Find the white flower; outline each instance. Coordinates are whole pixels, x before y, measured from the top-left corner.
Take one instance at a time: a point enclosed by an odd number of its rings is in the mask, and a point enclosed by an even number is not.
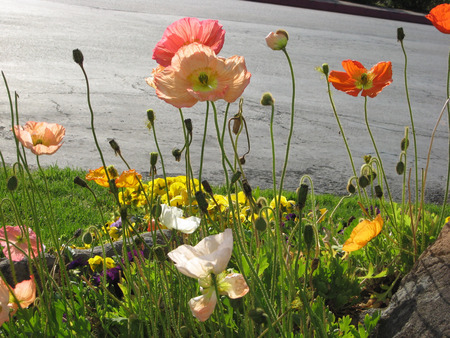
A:
[[[176,207],[172,207],[162,203],[161,208],[161,214],[159,219],[161,223],[169,229],[174,229],[182,232],[188,234],[192,233],[199,227],[201,219],[197,217],[193,216],[187,218],[183,218],[183,210]]]
[[[214,310],[217,300],[216,290],[214,285],[213,278],[215,278],[218,291],[220,295],[227,295],[231,298],[239,298],[248,293],[249,289],[243,276],[237,273],[229,273],[224,271],[231,257],[233,244],[232,229],[226,229],[225,232],[215,235],[209,236],[200,241],[195,247],[188,245],[182,245],[167,254],[175,263],[177,268],[181,273],[193,278],[198,278],[202,295],[191,299],[188,303],[193,314],[198,320],[203,322],[209,318]]]

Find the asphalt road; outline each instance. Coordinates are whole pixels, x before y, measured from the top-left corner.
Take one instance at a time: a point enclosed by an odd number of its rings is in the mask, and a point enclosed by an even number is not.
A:
[[[282,167],[290,117],[290,99],[291,89],[288,65],[283,53],[270,50],[265,44],[264,37],[271,31],[284,27],[290,35],[288,48],[296,74],[297,93],[294,130],[285,187],[295,190],[302,175],[307,174],[313,178],[316,192],[345,193],[346,182],[352,173],[347,154],[328,100],[325,81],[314,68],[327,61],[331,69],[342,70],[341,60],[354,58],[369,67],[380,61],[392,61],[394,82],[368,104],[369,119],[394,195],[400,196],[401,179],[395,174],[404,127],[410,124],[403,79],[404,58],[396,36],[397,27],[402,26],[406,32],[405,45],[408,55],[408,80],[418,141],[419,167],[425,168],[431,133],[445,100],[449,44],[448,36],[437,31],[433,26],[236,0],[219,1],[159,0],[108,1],[68,0],[0,0],[0,67],[7,77],[11,90],[19,92],[20,123],[31,120],[61,123],[67,130],[64,145],[54,156],[42,157],[41,163],[92,169],[102,166],[90,131],[90,117],[85,96],[86,88],[81,70],[72,60],[72,49],[79,48],[84,53],[86,70],[90,78],[96,130],[108,164],[115,164],[120,171],[126,169],[107,144],[107,138],[115,138],[131,166],[142,172],[149,172],[149,153],[156,150],[152,136],[146,128],[146,110],[152,108],[157,113],[156,130],[163,153],[167,172],[171,175],[184,174],[185,161],[175,162],[171,154],[172,147],[182,147],[183,139],[179,111],[156,97],[154,91],[145,82],[155,64],[151,57],[154,46],[160,39],[166,26],[184,16],[218,19],[227,32],[222,56],[243,55],[253,78],[244,93],[244,111],[252,144],[245,168],[250,184],[264,188],[272,187],[271,171],[272,167],[269,133],[270,109],[259,105],[261,93],[271,91],[276,100],[275,135],[277,148],[276,161],[278,172]],[[375,153],[364,122],[364,100],[333,90],[333,95],[357,168],[362,164],[362,155]],[[447,121],[445,117],[438,128],[432,152],[427,181],[427,200],[442,201],[447,171],[448,152]],[[212,118],[208,125],[203,178],[217,184],[223,182],[223,172]],[[16,161],[6,89],[2,84],[0,91],[0,149],[7,163]],[[193,119],[194,139],[191,148],[194,172],[198,167],[206,104],[200,103],[193,108],[183,110],[184,117]],[[231,106],[231,113],[238,112],[236,103]],[[412,164],[412,146],[408,164]]]

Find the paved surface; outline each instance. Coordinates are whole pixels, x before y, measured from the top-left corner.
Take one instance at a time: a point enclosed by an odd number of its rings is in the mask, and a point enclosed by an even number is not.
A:
[[[0,0],[2,9],[0,13],[0,67],[6,74],[11,89],[19,93],[20,122],[39,120],[62,123],[67,129],[65,144],[55,155],[41,159],[41,163],[90,169],[102,166],[92,138],[82,73],[72,59],[72,49],[79,48],[84,52],[86,69],[90,77],[96,129],[107,162],[123,170],[124,166],[114,155],[107,142],[108,137],[117,140],[130,164],[142,173],[149,170],[149,153],[156,149],[151,135],[145,127],[146,109],[153,108],[157,115],[156,125],[159,143],[163,151],[167,173],[176,175],[184,173],[184,162],[174,162],[170,149],[183,144],[179,112],[157,98],[144,79],[155,65],[151,57],[153,47],[161,37],[166,26],[184,16],[218,19],[227,31],[225,46],[220,54],[226,57],[237,54],[245,56],[252,79],[243,96],[245,100],[244,111],[250,130],[253,151],[247,157],[246,172],[252,186],[271,187],[271,156],[269,136],[269,108],[259,106],[260,95],[270,90],[275,98],[277,111],[275,125],[277,152],[277,169],[281,170],[288,129],[291,87],[287,63],[282,53],[269,50],[263,41],[268,32],[281,28],[288,30],[290,37],[288,48],[295,68],[297,87],[295,127],[285,187],[295,189],[302,174],[311,174],[318,192],[344,193],[347,179],[351,174],[348,158],[327,98],[326,83],[313,68],[327,61],[331,69],[342,70],[341,61],[349,58],[357,60],[369,67],[380,61],[390,60],[393,64],[394,82],[368,104],[369,118],[387,172],[396,196],[400,195],[400,181],[394,170],[404,129],[410,123],[403,83],[404,56],[396,39],[396,27],[403,26],[406,34],[405,45],[408,52],[408,79],[417,131],[420,167],[425,167],[430,135],[445,99],[449,40],[432,26],[361,16],[235,0],[202,2],[185,0],[167,1],[56,0],[52,1],[26,0]],[[357,165],[362,165],[362,155],[374,152],[364,124],[363,100],[333,90],[333,96]],[[431,156],[431,166],[428,174],[429,200],[438,200],[442,198],[447,170],[447,120],[439,126]],[[7,163],[13,163],[15,154],[5,88],[0,86],[0,149]],[[203,177],[215,183],[222,183],[223,175],[213,124],[210,119],[207,135],[206,158]],[[192,109],[184,109],[184,117],[193,119],[194,137],[192,152],[194,170],[198,168],[205,104],[198,104]],[[230,113],[237,113],[237,104],[233,104]]]

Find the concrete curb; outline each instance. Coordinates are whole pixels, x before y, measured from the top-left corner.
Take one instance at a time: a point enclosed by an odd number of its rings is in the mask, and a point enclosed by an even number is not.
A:
[[[340,13],[378,18],[400,21],[431,25],[431,22],[425,18],[425,14],[399,9],[389,9],[358,4],[344,1],[334,0],[246,0],[249,1],[274,4],[295,7],[311,9],[328,11]]]

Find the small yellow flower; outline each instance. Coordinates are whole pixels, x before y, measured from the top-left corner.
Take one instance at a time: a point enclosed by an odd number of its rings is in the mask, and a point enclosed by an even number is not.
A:
[[[103,262],[103,258],[100,256],[97,255],[89,259],[88,262],[92,270],[92,271],[96,271],[96,270]]]
[[[383,225],[383,219],[379,213],[376,218],[372,221],[366,219],[359,223],[353,230],[349,239],[345,243],[342,249],[343,251],[350,252],[358,250],[365,246],[368,242],[374,238],[381,232]]]

